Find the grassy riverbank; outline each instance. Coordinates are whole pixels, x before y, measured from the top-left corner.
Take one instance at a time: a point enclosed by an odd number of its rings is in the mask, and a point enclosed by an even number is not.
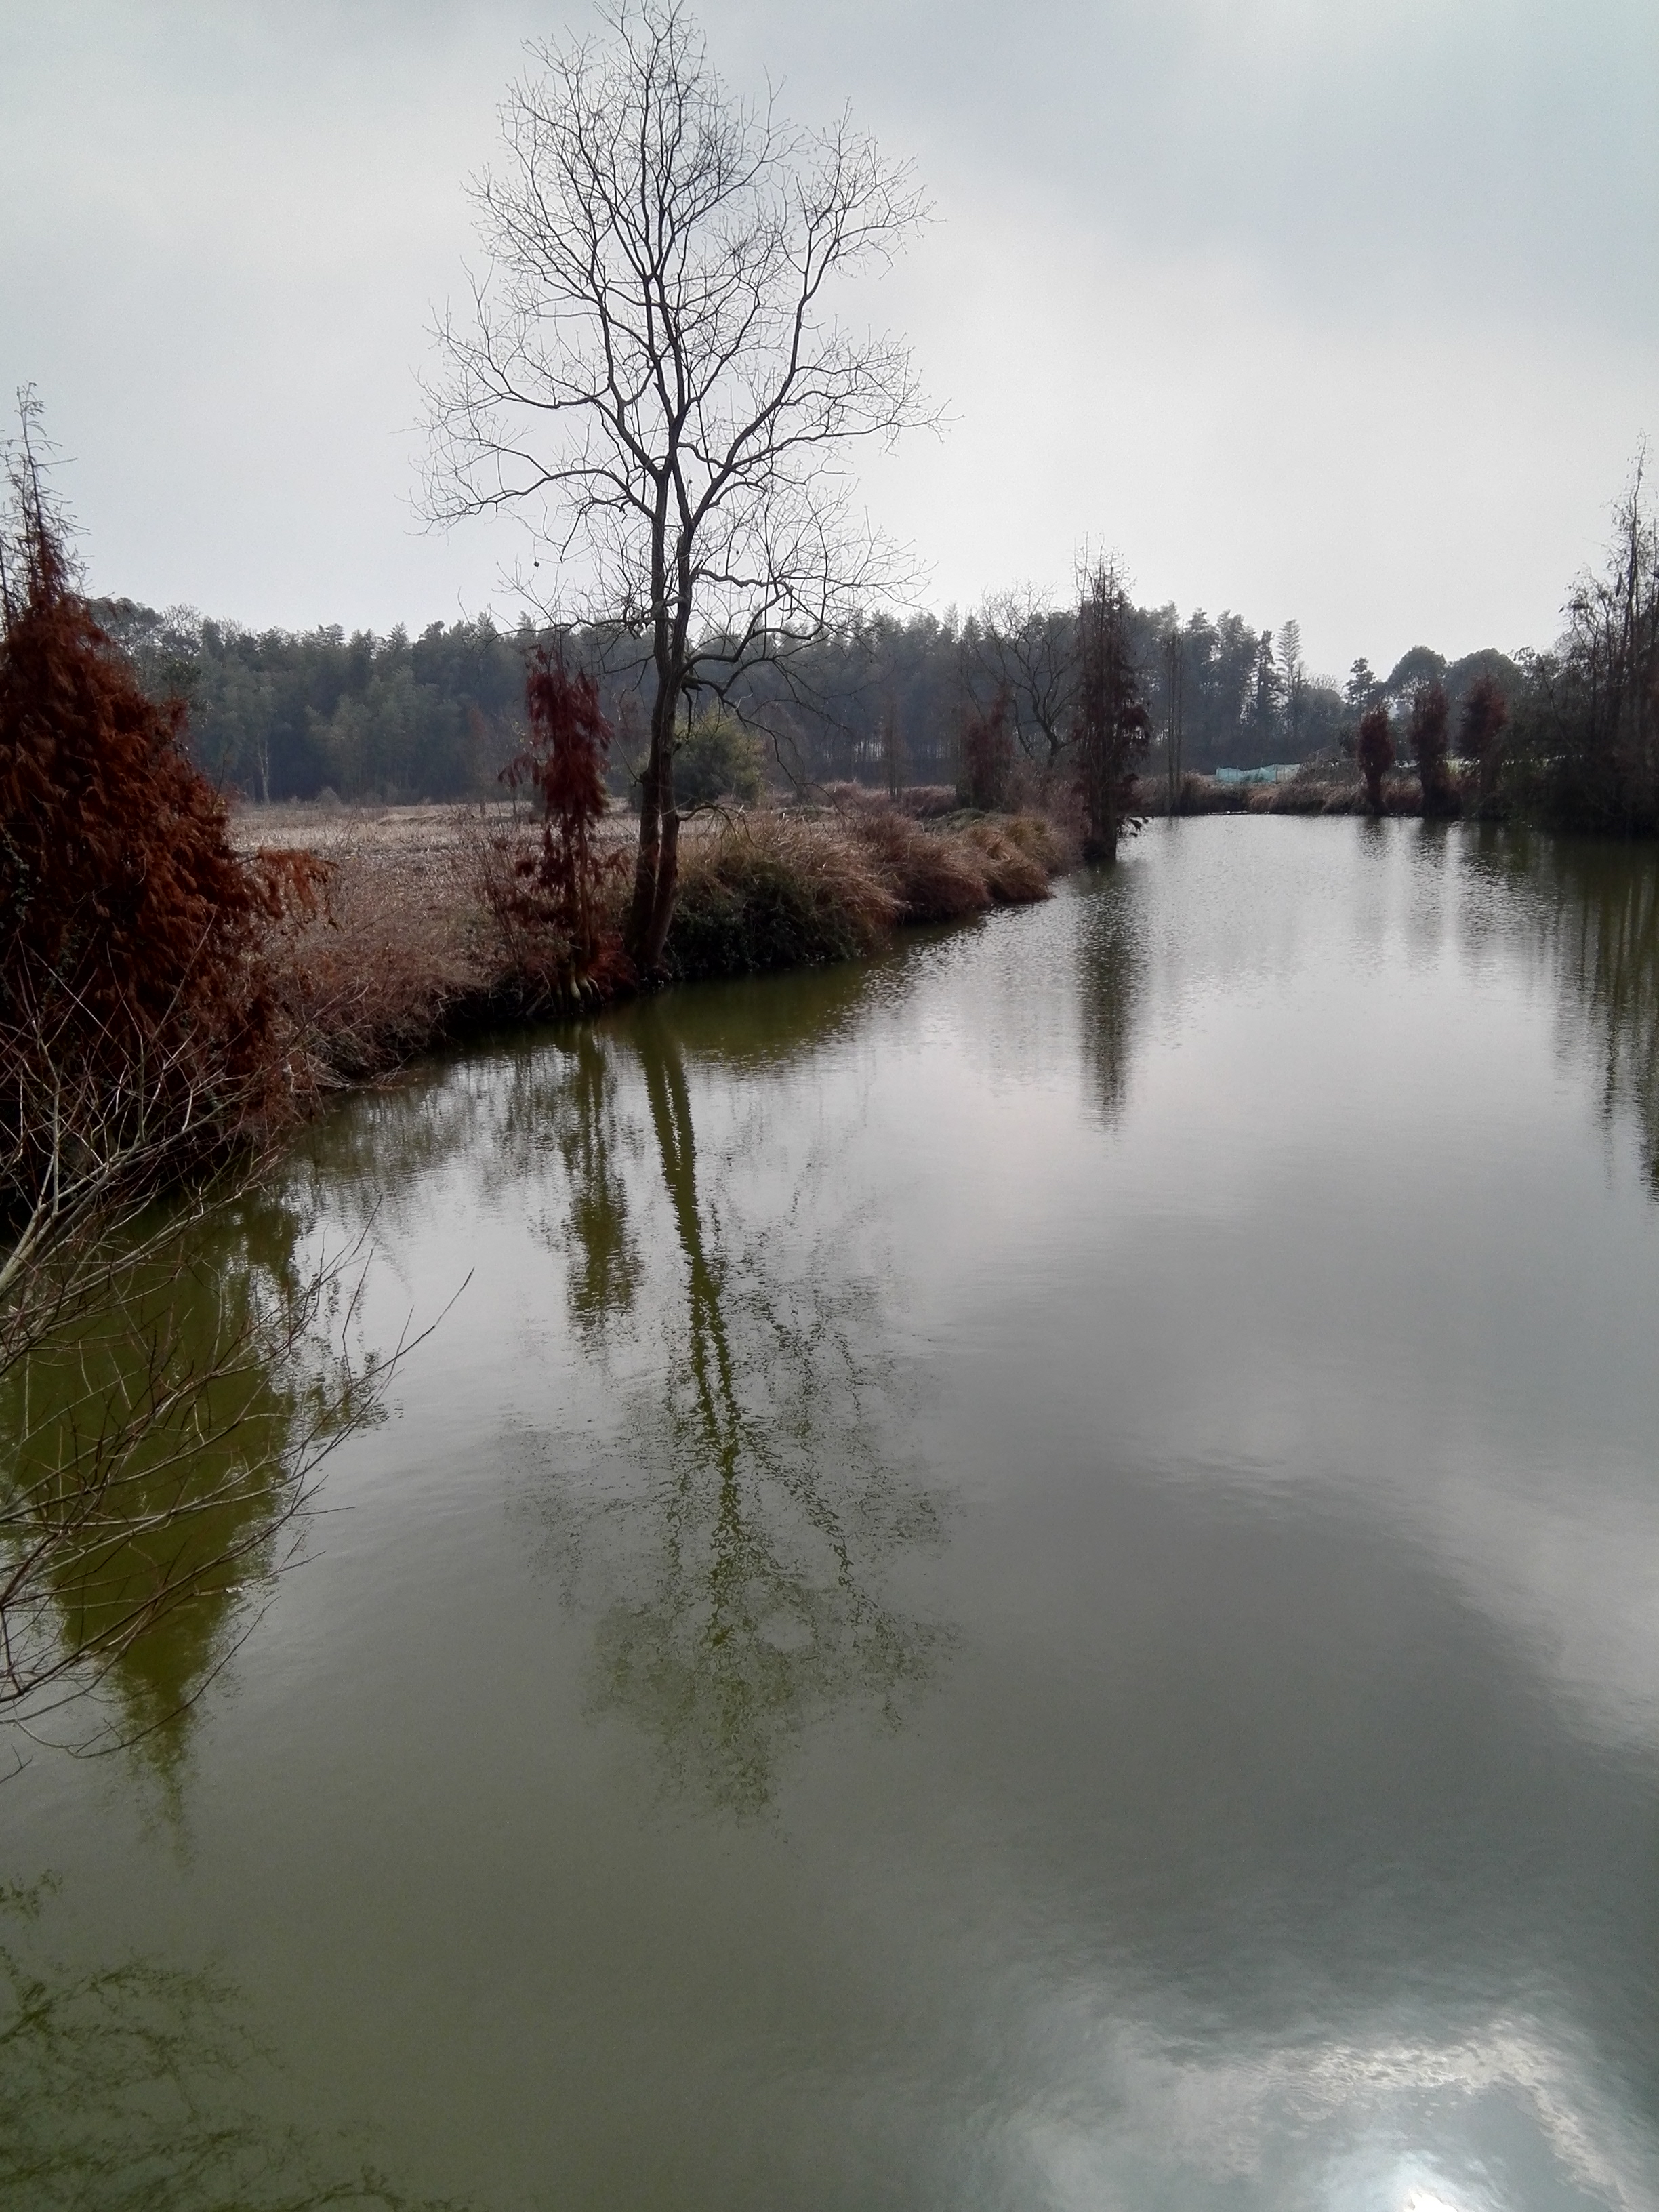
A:
[[[1310,769],[1273,783],[1222,782],[1214,777],[1191,773],[1183,776],[1173,811],[1166,780],[1155,776],[1143,779],[1137,792],[1136,811],[1146,817],[1257,813],[1350,817],[1372,813],[1363,780],[1356,774]],[[1384,777],[1382,811],[1387,816],[1420,817],[1424,811],[1421,783],[1414,772],[1394,772]],[[1474,817],[1478,811],[1473,800],[1446,818]]]
[[[535,849],[540,826],[500,807],[484,811],[419,807],[364,811],[248,807],[234,817],[235,841],[243,852],[305,849],[326,862],[331,871],[319,911],[276,933],[269,957],[290,1024],[295,1062],[320,1089],[372,1079],[418,1052],[481,1024],[550,1012],[528,948],[493,912],[489,886]],[[904,926],[945,921],[1048,897],[1052,878],[1076,861],[1075,846],[1064,830],[1038,814],[966,817],[926,823],[892,806],[757,810],[693,821],[682,841],[680,894],[665,957],[670,975],[680,981],[773,971],[870,955]],[[628,823],[619,817],[608,895],[617,928],[627,884]],[[630,988],[625,972],[613,971],[585,1001],[593,1006]]]

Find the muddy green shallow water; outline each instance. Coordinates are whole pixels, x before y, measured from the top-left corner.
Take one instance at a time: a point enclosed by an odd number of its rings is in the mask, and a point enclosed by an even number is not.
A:
[[[0,2197],[9,2207],[301,2206],[365,2187],[487,2208],[1195,2208],[1195,2212],[1511,2212],[1659,2203],[1659,862],[1651,855],[1424,828],[1260,818],[1154,825],[1115,873],[856,969],[701,989],[455,1058],[337,1113],[292,1172],[301,1240],[373,1223],[367,1335],[383,1344],[467,1288],[397,1379],[393,1416],[332,1462],[307,1550],[185,1723],[104,1760],[40,1751],[0,1790],[4,1877],[51,1885],[9,1914],[13,2010],[0,2026]],[[208,1673],[235,1612],[149,1658],[135,1699]]]

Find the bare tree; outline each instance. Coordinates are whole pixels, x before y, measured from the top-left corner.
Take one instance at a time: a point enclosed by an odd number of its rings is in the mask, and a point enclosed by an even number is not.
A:
[[[1659,817],[1659,520],[1647,483],[1649,454],[1645,441],[1638,447],[1627,487],[1613,509],[1614,532],[1608,568],[1601,574],[1585,573],[1575,585],[1567,605],[1570,629],[1562,644],[1578,703],[1577,750],[1583,756],[1580,774],[1595,792],[1602,818],[1627,829],[1650,826]]]
[[[1032,586],[1011,588],[988,597],[968,641],[968,656],[988,681],[993,695],[1006,697],[1013,718],[1014,733],[1026,756],[1044,771],[1054,772],[1072,738],[1076,684],[1075,622],[1069,611],[1058,610]]]
[[[822,132],[805,132],[732,95],[714,70],[691,16],[675,0],[621,0],[605,40],[529,50],[545,74],[512,87],[501,113],[507,159],[474,187],[478,227],[490,258],[466,323],[441,322],[445,379],[428,393],[433,443],[427,511],[442,520],[495,509],[518,510],[586,575],[579,611],[643,642],[651,708],[627,949],[642,974],[658,971],[676,897],[678,818],[672,778],[680,708],[702,690],[723,696],[743,669],[845,622],[862,603],[900,580],[895,550],[854,512],[848,447],[927,419],[907,345],[890,337],[849,330],[834,300],[842,280],[890,261],[927,213],[907,166],[890,162],[843,117]]]

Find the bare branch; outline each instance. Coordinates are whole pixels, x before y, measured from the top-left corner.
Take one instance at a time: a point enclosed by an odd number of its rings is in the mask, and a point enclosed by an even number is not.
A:
[[[428,389],[428,514],[436,521],[508,508],[524,514],[586,581],[562,599],[567,614],[648,639],[655,685],[629,949],[645,971],[655,968],[673,901],[673,753],[678,701],[778,653],[777,639],[818,636],[911,580],[907,562],[854,505],[850,452],[932,420],[903,343],[846,325],[835,305],[846,280],[891,261],[928,214],[907,165],[891,162],[845,118],[809,134],[732,95],[714,70],[690,15],[673,0],[623,0],[605,40],[530,50],[540,73],[512,87],[502,108],[503,163],[475,181],[473,204],[489,258],[465,329],[446,315],[436,326],[445,372]]]

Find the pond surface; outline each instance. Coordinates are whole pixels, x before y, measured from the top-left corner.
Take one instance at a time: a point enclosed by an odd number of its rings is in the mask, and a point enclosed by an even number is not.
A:
[[[0,2194],[9,2207],[375,2203],[366,2168],[408,2197],[493,2208],[1113,2208],[1340,2212],[1651,2206],[1659,2202],[1659,879],[1655,856],[1420,826],[1261,818],[1154,824],[1115,872],[860,968],[696,990],[461,1056],[341,1109],[295,1165],[288,1199],[303,1237],[373,1224],[368,1334],[383,1345],[463,1294],[396,1380],[393,1417],[337,1456],[307,1548],[222,1673],[200,1623],[151,1678],[205,1684],[187,1720],[103,1760],[40,1751],[0,1790],[6,1878],[51,1885],[11,1911],[14,1987],[34,1975],[36,2028],[0,2022]]]

